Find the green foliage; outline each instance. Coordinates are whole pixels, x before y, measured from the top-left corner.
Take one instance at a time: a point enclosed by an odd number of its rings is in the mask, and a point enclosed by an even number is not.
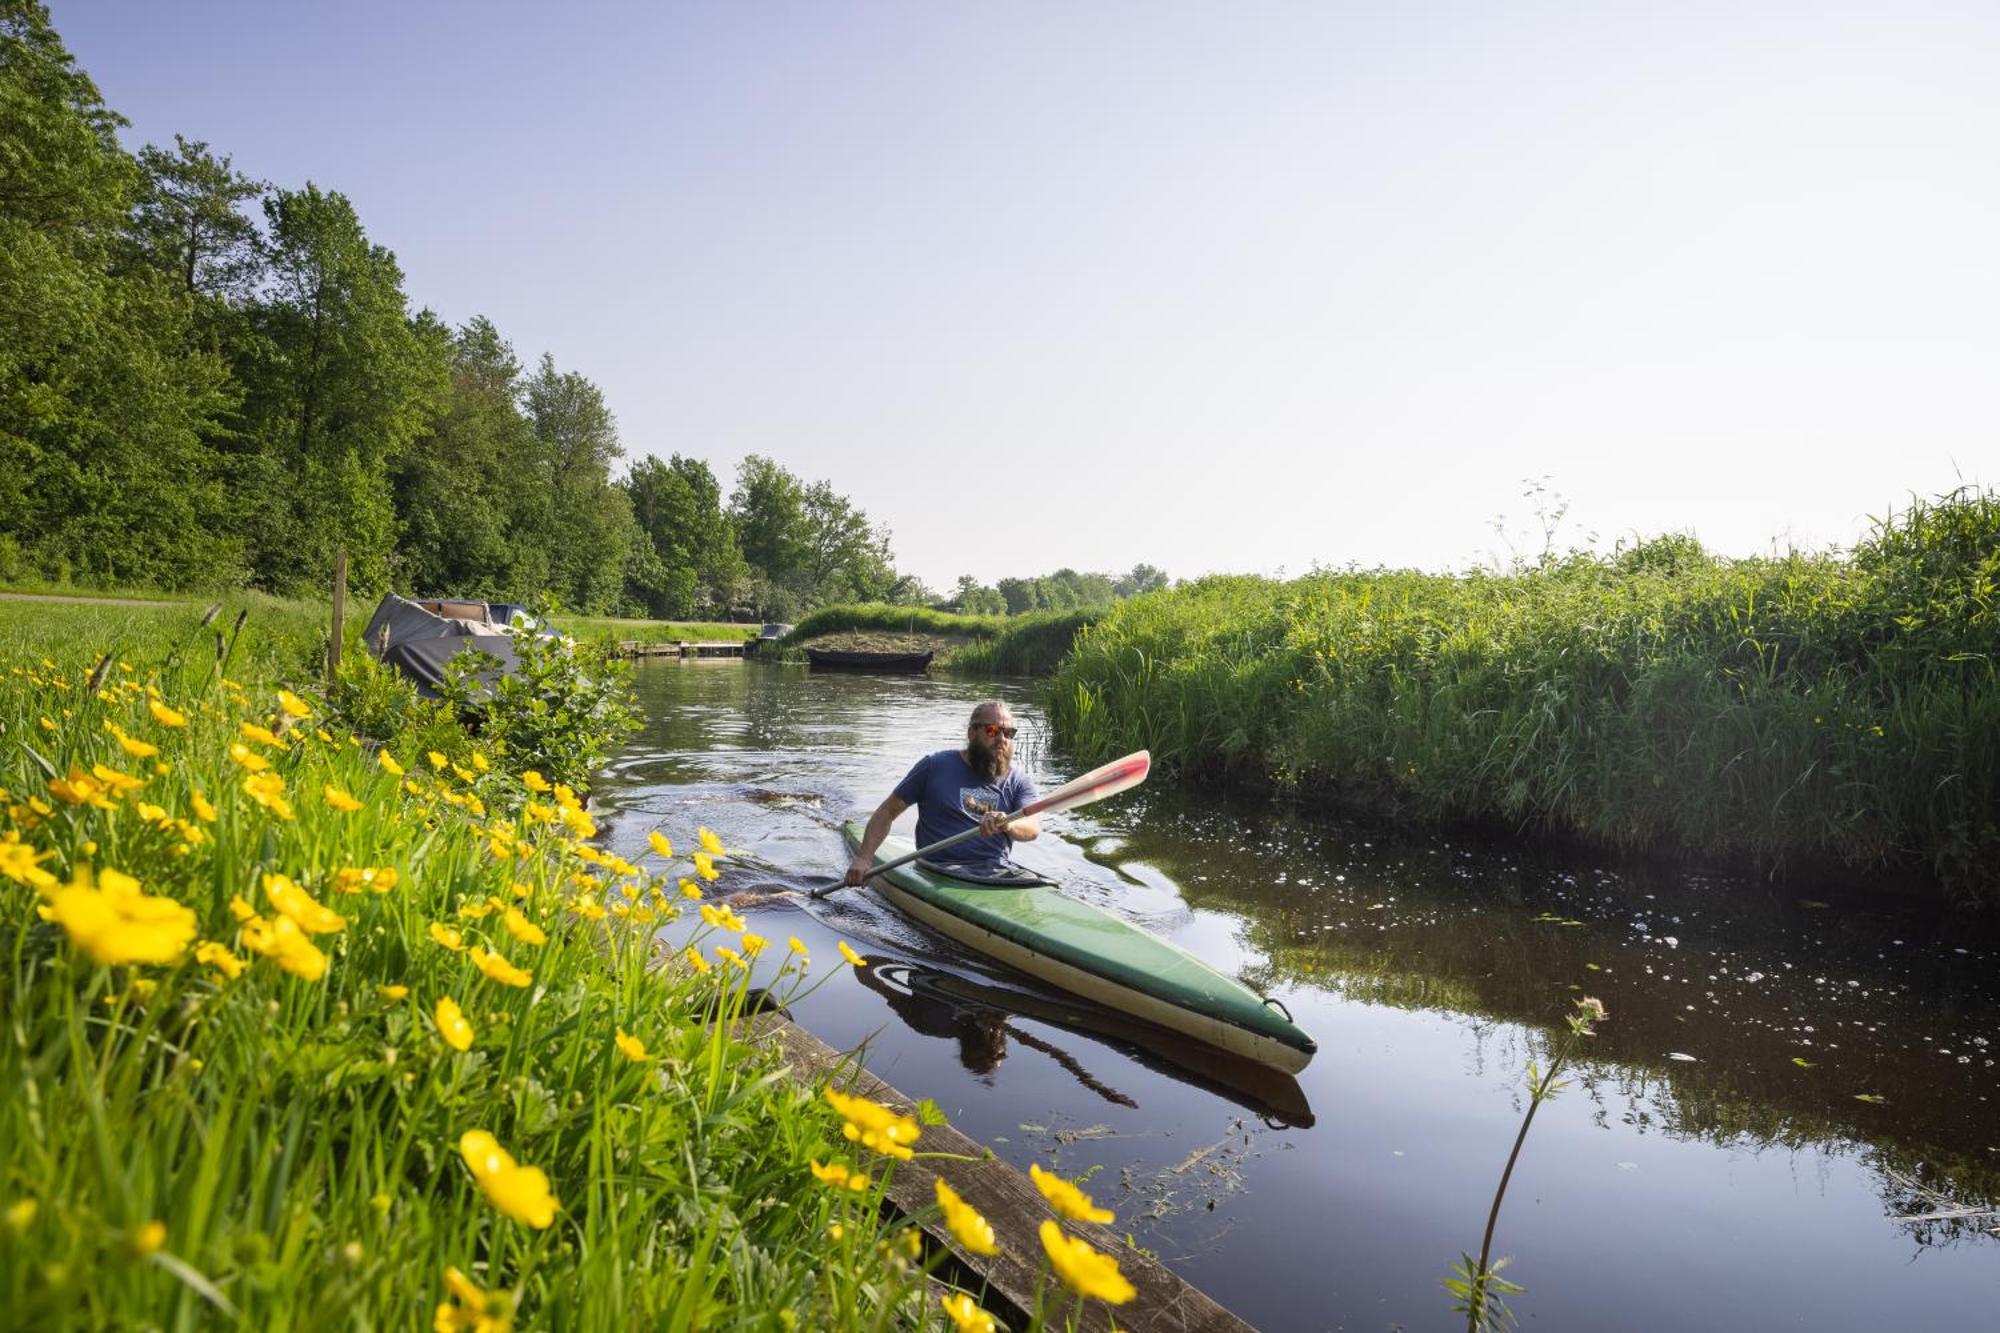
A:
[[[451,1292],[453,1269],[492,1298],[485,1327],[913,1328],[936,1316],[928,1274],[884,1247],[914,1238],[883,1215],[882,1170],[864,1190],[829,1190],[809,1165],[846,1151],[824,1102],[783,1075],[775,1046],[744,1029],[750,970],[661,965],[652,931],[680,911],[665,901],[686,861],[630,868],[637,909],[614,890],[577,891],[587,816],[509,827],[498,857],[489,810],[522,784],[497,766],[467,778],[429,771],[399,737],[407,781],[344,736],[322,741],[319,711],[256,751],[285,803],[255,798],[238,758],[245,726],[286,728],[270,653],[247,651],[236,686],[203,675],[196,660],[157,670],[197,626],[189,610],[58,608],[66,643],[26,616],[0,633],[0,735],[33,734],[56,768],[137,770],[140,789],[95,803],[65,801],[19,744],[0,751],[0,830],[19,841],[0,884],[8,947],[0,961],[0,1142],[7,1144],[0,1277],[10,1327],[470,1327],[479,1320]],[[89,894],[115,870],[132,877],[157,921],[185,917],[192,939],[150,955],[93,956],[91,931],[39,916],[51,890]],[[556,1202],[552,1226],[479,1183],[466,1134],[486,1132]],[[517,986],[439,942],[433,922],[530,974]],[[780,1003],[799,992],[804,958],[762,968]],[[91,663],[114,644],[133,659],[93,689]],[[257,944],[291,924],[293,971]],[[464,1011],[460,1040],[448,1046],[437,1013],[446,998]],[[130,752],[106,723],[159,750],[157,767]],[[715,927],[694,927],[696,949],[723,941]],[[37,792],[56,810],[42,818],[24,800]],[[180,723],[151,712],[150,686]]]
[[[771,459],[751,454],[741,464],[728,512],[741,554],[752,572],[750,594],[755,612],[765,620],[790,621],[816,607],[844,600],[915,601],[919,586],[893,572],[887,532],[874,526],[863,511],[825,481],[807,483]]]
[[[1988,894],[2000,886],[2000,683],[1992,654],[2000,505],[1992,494],[1960,493],[1885,522],[1851,560],[1823,554],[1726,561],[1670,537],[1609,559],[1551,559],[1509,574],[1433,575],[1401,571],[1321,572],[1291,582],[1217,577],[1123,603],[1082,634],[1051,684],[1056,730],[1086,758],[1150,747],[1158,761],[1195,775],[1242,776],[1327,787],[1433,818],[1492,818],[1626,847],[1676,846],[1773,863],[1803,857],[1866,864],[1925,863],[1955,892]]]
[[[440,693],[452,714],[475,719],[481,743],[495,748],[515,770],[537,770],[550,780],[582,788],[620,742],[639,726],[639,715],[629,687],[630,666],[560,637],[523,633],[515,636],[516,666],[497,678],[491,669],[499,664],[482,653],[460,653],[450,664]]]

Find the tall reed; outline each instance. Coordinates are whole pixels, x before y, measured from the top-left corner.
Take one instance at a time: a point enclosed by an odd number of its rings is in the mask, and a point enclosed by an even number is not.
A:
[[[1677,847],[1774,863],[1806,856],[1860,865],[1923,864],[1954,892],[1987,895],[2000,888],[2000,625],[2000,494],[1964,491],[1888,519],[1851,556],[1797,554],[1740,561],[1708,556],[1686,538],[1664,538],[1605,559],[1579,554],[1504,573],[1322,572],[1291,581],[1216,577],[1119,606],[1081,634],[1047,690],[1056,733],[1088,760],[1143,746],[1189,775],[1325,788],[1432,818],[1487,817],[1621,847]]]

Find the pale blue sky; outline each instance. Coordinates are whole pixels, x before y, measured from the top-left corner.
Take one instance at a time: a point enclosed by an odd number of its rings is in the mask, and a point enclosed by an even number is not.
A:
[[[1521,479],[1548,475],[1580,538],[1687,529],[1729,553],[1851,542],[1869,513],[1967,481],[2000,483],[2000,6],[1470,5],[180,3],[66,0],[53,6],[58,28],[140,142],[203,137],[252,175],[343,190],[405,268],[410,296],[455,323],[486,313],[529,361],[545,350],[605,388],[629,454],[691,452],[727,478],[748,451],[837,483],[893,528],[899,563],[935,584],[1057,568],[1302,571],[1313,562],[1460,567],[1495,550],[1494,516],[1530,530]]]

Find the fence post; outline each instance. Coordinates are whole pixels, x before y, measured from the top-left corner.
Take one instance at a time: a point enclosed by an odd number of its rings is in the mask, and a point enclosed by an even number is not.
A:
[[[327,677],[329,689],[335,684],[339,667],[344,639],[344,625],[346,605],[347,555],[344,549],[336,553],[333,574],[331,633],[327,651]]]

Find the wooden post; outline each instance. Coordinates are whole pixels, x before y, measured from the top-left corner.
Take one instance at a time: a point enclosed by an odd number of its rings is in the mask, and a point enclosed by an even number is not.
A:
[[[346,605],[347,555],[344,549],[336,553],[333,576],[331,631],[327,652],[327,674],[329,689],[335,684],[344,640],[344,625]]]

